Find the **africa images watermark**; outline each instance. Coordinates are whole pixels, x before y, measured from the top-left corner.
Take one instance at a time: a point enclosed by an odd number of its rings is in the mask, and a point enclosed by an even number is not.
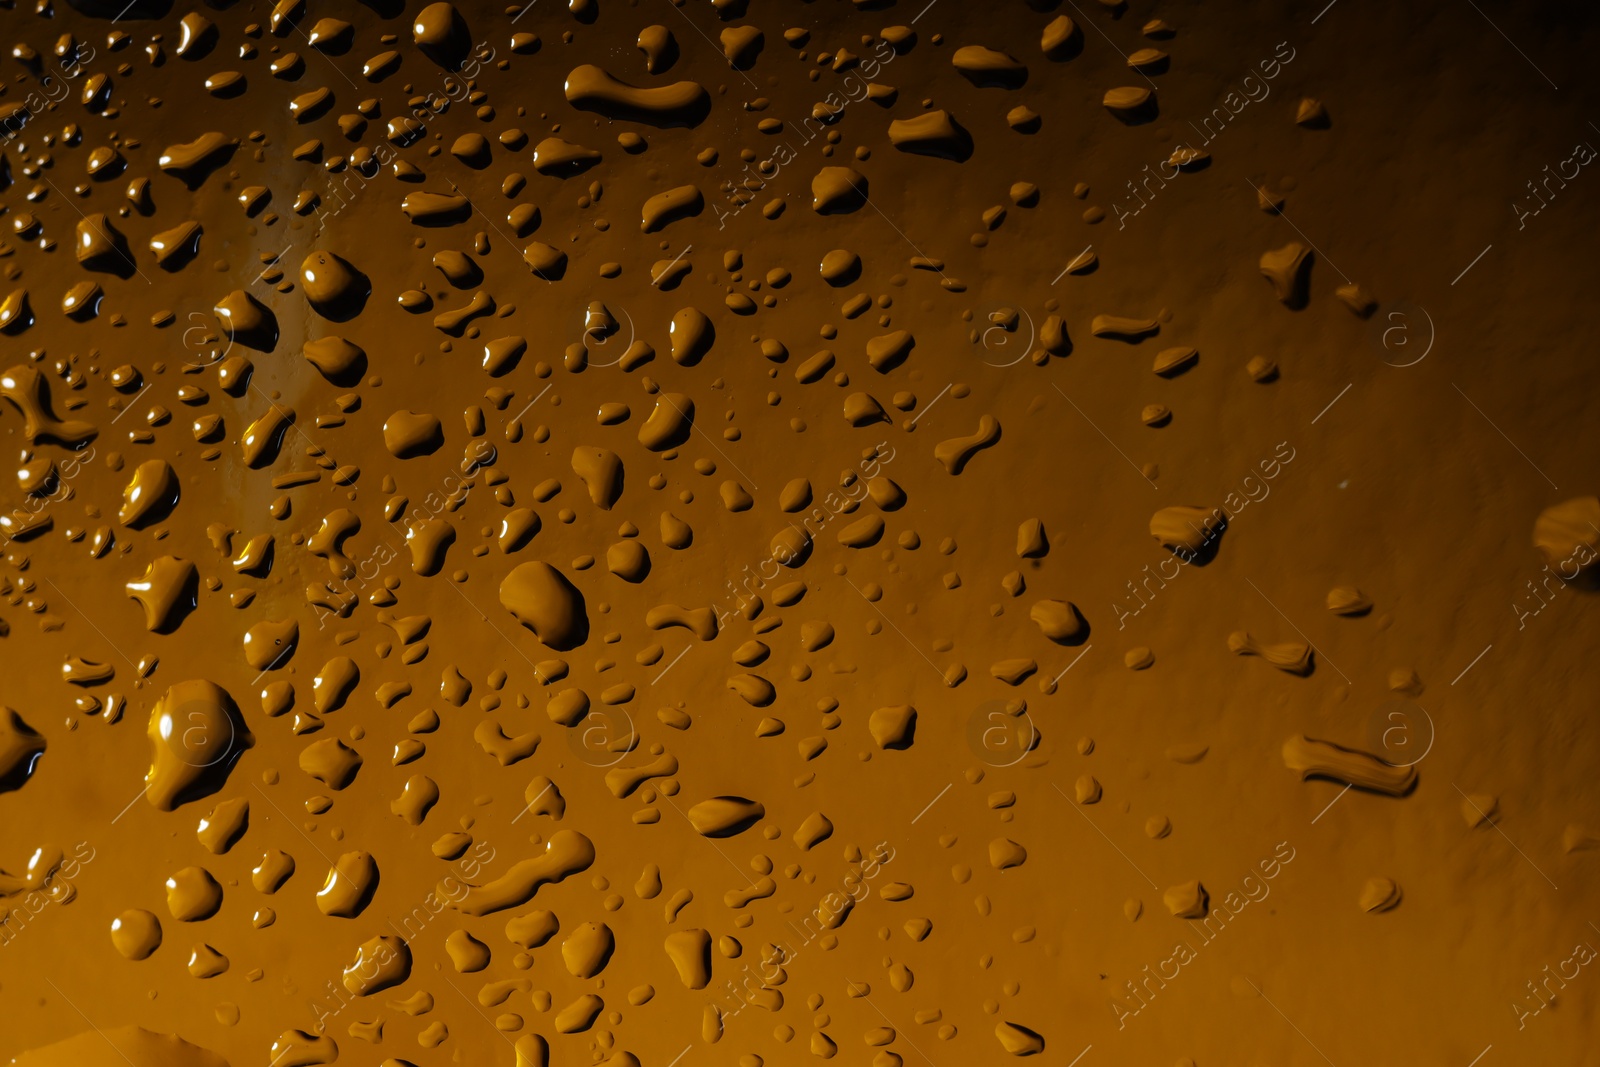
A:
[[[459,859],[452,865],[453,873],[442,880],[437,891],[431,890],[397,922],[389,919],[389,926],[398,936],[398,948],[379,938],[372,952],[360,954],[355,964],[345,970],[342,983],[330,979],[324,984],[328,1000],[308,999],[307,1006],[316,1018],[311,1032],[325,1034],[329,1022],[359,998],[350,989],[350,981],[353,977],[357,986],[372,981],[394,964],[401,953],[409,950],[409,944],[448,907],[466,898],[471,888],[471,883],[496,857],[496,851],[487,841],[480,841],[472,848],[472,854]]]
[[[857,465],[857,470],[844,472],[839,489],[831,491],[796,524],[791,523],[789,529],[797,534],[798,547],[787,543],[775,544],[771,553],[753,566],[746,564],[739,575],[725,580],[725,587],[732,602],[731,607],[726,600],[713,605],[720,625],[740,608],[741,603],[755,596],[781,573],[782,567],[796,565],[804,560],[815,537],[838,516],[854,512],[869,492],[869,485],[896,456],[895,450],[885,441],[879,441]],[[769,564],[773,568],[770,574],[765,571]]]
[[[1592,943],[1586,941],[1576,944],[1569,954],[1554,965],[1544,965],[1539,980],[1529,979],[1524,983],[1529,993],[1512,1001],[1510,1007],[1517,1020],[1519,1032],[1526,1029],[1528,1022],[1556,1003],[1560,991],[1566,988],[1567,984],[1580,976],[1582,969],[1596,959],[1597,953]]]
[[[1172,547],[1170,556],[1159,561],[1152,572],[1150,564],[1143,567],[1140,581],[1129,580],[1125,583],[1130,596],[1111,604],[1121,630],[1126,628],[1128,619],[1136,617],[1155,600],[1157,594],[1182,573],[1184,567],[1202,558],[1227,526],[1253,502],[1263,502],[1271,492],[1270,484],[1296,456],[1296,450],[1285,440],[1276,445],[1272,456],[1258,461],[1259,478],[1254,470],[1242,478],[1238,488],[1225,494],[1222,508],[1214,508],[1205,522],[1194,528],[1201,539],[1201,548],[1192,551],[1182,547]]]
[[[1515,599],[1510,606],[1518,621],[1518,631],[1525,629],[1529,620],[1537,616],[1555,599],[1556,595],[1571,587],[1581,574],[1600,557],[1593,546],[1579,541],[1566,558],[1554,564],[1545,564],[1537,581],[1527,579],[1528,596]]]
[[[1549,163],[1543,167],[1540,176],[1525,183],[1530,195],[1526,200],[1512,200],[1511,208],[1518,222],[1518,231],[1526,229],[1529,219],[1536,217],[1553,203],[1559,193],[1580,176],[1583,168],[1596,159],[1596,150],[1588,142],[1578,142],[1568,157],[1555,164],[1554,170]]]
[[[1191,119],[1189,124],[1199,136],[1201,146],[1210,144],[1253,103],[1263,103],[1271,93],[1271,83],[1298,54],[1285,40],[1277,44],[1273,57],[1258,62],[1260,77],[1253,73],[1246,75],[1237,88],[1230,88],[1217,106],[1196,125]],[[1129,178],[1125,183],[1131,195],[1112,205],[1120,230],[1126,229],[1128,219],[1139,215],[1184,167],[1204,157],[1199,149],[1187,141],[1179,141],[1167,158],[1156,163],[1154,173],[1150,164],[1144,165],[1137,182]]]
[[[1185,939],[1176,943],[1168,955],[1156,963],[1143,967],[1139,980],[1125,979],[1122,986],[1125,992],[1114,995],[1110,1001],[1110,1009],[1118,1021],[1118,1030],[1125,1029],[1128,1020],[1141,1014],[1171,982],[1177,979],[1184,968],[1199,959],[1199,951],[1213,943],[1230,924],[1236,922],[1249,904],[1265,902],[1271,892],[1271,883],[1296,856],[1296,850],[1286,841],[1277,843],[1272,854],[1255,865],[1260,877],[1254,871],[1244,876],[1237,889],[1230,889],[1220,902],[1208,900],[1201,888],[1202,900],[1208,901],[1205,911],[1185,923],[1195,935],[1197,944]]]
[[[78,474],[97,454],[91,443],[81,451],[71,453],[55,466],[53,473],[44,485],[28,495],[20,506],[12,509],[9,515],[0,519],[0,550],[13,540],[21,540],[44,531],[50,518],[44,513],[51,505],[71,500],[75,495],[72,483]]]
[[[793,921],[786,923],[799,939],[798,944],[788,941],[769,945],[759,964],[745,964],[737,980],[730,978],[724,982],[724,989],[737,1003],[731,1007],[718,1006],[724,1021],[734,1018],[753,1002],[776,1010],[781,1003],[781,995],[774,997],[775,987],[783,982],[783,969],[798,957],[800,950],[841,925],[854,906],[867,896],[870,882],[895,858],[895,850],[885,841],[880,841],[843,876],[840,889],[831,890],[820,899],[816,907],[803,918],[797,927]]]
[[[76,898],[77,892],[74,882],[84,868],[96,858],[97,852],[86,840],[75,844],[70,857],[55,849],[54,864],[44,857],[44,850],[35,853],[29,869],[41,865],[49,869],[38,885],[24,893],[10,894],[18,897],[13,904],[0,904],[0,949],[8,947],[53,904],[66,905]]]
[[[315,613],[319,630],[325,627],[329,618],[346,618],[362,596],[380,578],[383,568],[400,556],[399,550],[385,538],[369,553],[357,560],[329,561],[336,568],[334,580],[311,586],[308,592],[308,601]],[[455,511],[464,504],[478,470],[493,463],[497,455],[495,447],[486,440],[478,439],[468,445],[467,454],[447,473],[440,486],[427,492],[418,505],[408,506],[392,518],[393,523],[407,521],[410,532],[418,530],[447,510]]]
[[[30,119],[65,101],[71,93],[67,81],[81,77],[98,53],[88,43],[78,43],[74,49],[56,59],[62,76],[58,77],[46,72],[39,77],[39,88],[28,91],[21,102],[0,109],[0,145],[7,144],[20,135]]]

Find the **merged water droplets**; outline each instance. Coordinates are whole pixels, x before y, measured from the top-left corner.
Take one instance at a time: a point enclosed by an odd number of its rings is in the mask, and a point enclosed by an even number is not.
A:
[[[576,648],[588,639],[589,620],[583,595],[564,574],[546,562],[533,561],[516,566],[501,583],[499,597],[502,607],[546,645],[558,651],[567,651]]]
[[[235,763],[255,742],[232,697],[218,685],[200,678],[172,685],[152,707],[147,730],[150,749],[150,766],[145,777],[145,797],[155,808],[166,811],[216,792],[226,781]]]
[[[1245,826],[1274,826],[1349,785],[1414,814],[1422,772],[1339,733],[1326,658],[1281,620],[1351,629],[1316,641],[1349,664],[1404,629],[1393,579],[1317,564],[1314,589],[1297,582],[1212,467],[1251,426],[1300,426],[1311,444],[1326,348],[1361,340],[1380,296],[1322,277],[1322,225],[1339,184],[1282,172],[1285,159],[1345,167],[1316,142],[1367,119],[1336,74],[1247,114],[1257,127],[1197,148],[1176,109],[1197,99],[1190,28],[1037,2],[994,10],[876,4],[690,4],[673,14],[615,2],[318,10],[302,0],[174,12],[86,1],[37,11],[55,44],[12,42],[16,97],[49,74],[68,98],[0,106],[12,181],[0,329],[16,345],[0,381],[17,491],[0,516],[0,644],[17,666],[0,724],[0,817],[26,834],[95,825],[114,845],[81,877],[57,847],[28,841],[0,879],[0,911],[43,894],[59,941],[116,978],[82,999],[62,971],[50,975],[98,1026],[145,1015],[213,1043],[235,1064],[438,1060],[651,1067],[712,1056],[747,1067],[867,1048],[872,1067],[1078,1051],[1051,1006],[1098,1007],[1156,935],[1214,920],[1230,895],[1204,835],[1215,764],[1283,767],[1248,787]],[[22,1055],[17,1063],[220,1063],[182,1038],[114,1028]],[[1532,533],[1559,596],[1592,568],[1600,503],[1582,496],[1540,514]],[[1195,656],[1262,697],[1282,731],[1212,740]],[[1127,897],[1124,859],[1061,848],[1055,821],[1082,818],[1172,880],[1158,907]],[[1323,878],[1362,923],[1413,922],[1393,870]],[[1175,567],[1210,562],[1233,523],[1275,613]],[[1491,847],[1518,806],[1473,792],[1463,848]],[[1252,408],[1225,443],[1205,440],[1206,406]],[[1235,142],[1270,175],[1222,193]],[[150,746],[141,807],[125,730],[143,720]],[[1197,209],[1250,227],[1243,244],[1191,229]],[[1388,661],[1370,670],[1416,699],[1422,677]],[[1162,178],[1103,173],[1131,151]],[[1593,835],[1575,823],[1561,839],[1575,865]],[[1448,898],[1414,872],[1404,875],[1412,901]],[[1194,491],[1138,504],[1166,476]],[[44,996],[38,1026],[78,1019]],[[1082,937],[1107,919],[1138,938]],[[1167,1031],[1202,1044],[1175,1006]],[[1102,34],[1122,55],[1084,56]]]

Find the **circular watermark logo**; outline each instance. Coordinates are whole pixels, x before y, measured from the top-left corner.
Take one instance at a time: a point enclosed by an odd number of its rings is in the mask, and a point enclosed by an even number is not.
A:
[[[1031,315],[1025,310],[1002,307],[990,312],[985,319],[986,324],[978,334],[978,342],[983,349],[985,365],[1001,368],[1013,366],[1029,356],[1033,349],[1037,334]]]
[[[1366,732],[1369,750],[1385,762],[1395,767],[1409,767],[1421,762],[1430,752],[1435,740],[1435,728],[1430,715],[1419,705],[1405,698],[1386,701],[1368,716]]]
[[[581,343],[587,355],[589,367],[600,368],[614,366],[621,362],[636,340],[636,329],[630,314],[625,308],[619,309],[625,323],[619,323],[604,307],[585,311]]]
[[[163,742],[174,757],[183,763],[196,768],[207,768],[223,763],[235,753],[237,729],[233,716],[210,700],[191,700],[181,704],[167,712],[160,725]]]
[[[608,768],[618,763],[637,746],[639,738],[631,717],[625,709],[618,707],[600,707],[591,709],[567,734],[569,748],[584,763],[600,768]]]
[[[1425,308],[1404,300],[1382,306],[1369,322],[1369,340],[1383,361],[1390,366],[1404,368],[1420,363],[1430,353],[1436,338],[1435,328],[1430,315]]]
[[[1015,765],[1037,746],[1041,736],[1027,709],[1026,702],[1019,700],[992,700],[979,705],[969,717],[966,734],[969,749],[983,762],[993,767],[1006,767]]]
[[[226,357],[233,346],[234,340],[230,329],[225,340],[213,326],[210,320],[200,312],[189,312],[188,318],[193,324],[182,333],[182,343],[195,355],[185,360],[187,366],[203,368],[214,365]]]

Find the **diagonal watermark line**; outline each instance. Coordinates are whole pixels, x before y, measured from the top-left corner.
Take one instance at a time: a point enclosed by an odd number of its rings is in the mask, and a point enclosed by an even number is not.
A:
[[[930,257],[918,247],[870,197],[863,197],[863,201],[881,216],[912,249],[923,259],[931,263],[934,262],[934,257]],[[949,281],[941,267],[934,267],[942,280]]]
[[[259,683],[262,677],[274,670],[289,658],[296,650],[296,644],[289,644],[271,660],[267,664],[250,683],[252,688]]]
[[[524,406],[510,421],[514,423],[553,387],[553,384],[547,384],[544,389]]]
[[[1250,579],[1246,576],[1246,580],[1274,609],[1316,651],[1318,655],[1337,671],[1345,681],[1347,685],[1353,684],[1345,673],[1319,648],[1309,640],[1308,636]]]
[[[691,428],[700,433],[716,452],[720,455],[738,472],[751,482],[752,488],[759,490],[759,485],[755,483],[752,477],[746,472],[721,449],[704,429],[699,426],[697,420],[692,420],[670,397],[667,393],[658,393],[659,399],[669,404],[682,417],[689,421]]]
[[[1350,383],[1327,405],[1311,421],[1312,426],[1335,405],[1353,386],[1353,382]]]
[[[747,888],[753,888],[756,884],[756,880],[746,873],[713,838],[702,835],[696,829],[695,833],[712,846],[733,869],[743,878],[747,880]],[[660,797],[668,803],[683,819],[685,823],[693,829],[694,825],[682,808],[663,792]]]
[[[1458,274],[1454,280],[1450,283],[1452,287],[1464,277],[1466,273],[1472,269],[1483,257],[1493,247],[1491,243],[1482,251]]]
[[[1458,674],[1451,684],[1453,686],[1460,681],[1463,676],[1475,666],[1478,661],[1493,647],[1491,643],[1471,661],[1463,671]]]
[[[1295,1023],[1250,979],[1246,978],[1245,980],[1257,994],[1264,1000],[1326,1061],[1333,1067],[1337,1067],[1331,1059]]]
[[[668,0],[681,16],[702,39],[713,48],[716,53],[721,54],[722,50],[720,46],[708,36],[690,16],[685,12],[681,6]],[[743,71],[735,68],[735,72],[739,74],[752,88],[759,90],[758,84]]]
[[[658,274],[651,281],[651,286],[659,288],[660,284],[667,276],[671,269],[689,253],[694,245],[690,244],[682,251],[664,266]]]
[[[115,250],[120,258],[124,261],[148,284],[154,284],[151,280],[137,265],[131,251],[125,251],[119,246],[112,242]],[[67,203],[78,213],[84,222],[89,222],[89,218],[74,202],[67,198],[55,184],[42,172],[38,175]],[[104,227],[99,227],[100,236],[110,242],[111,238]]]
[[[1473,0],[1466,0],[1502,38],[1506,40],[1531,67],[1555,89],[1559,92],[1559,87],[1530,59],[1524,51],[1503,32]]]
[[[497,625],[490,618],[461,588],[457,583],[447,583],[448,587],[454,591],[480,616],[480,620],[486,624],[521,658],[532,668],[534,676],[543,684],[548,684],[548,680],[535,662]],[[401,550],[389,538],[382,538],[398,556]]]
[[[338,63],[334,61],[333,57],[319,49],[312,43],[309,33],[303,29],[298,21],[285,19],[288,25],[305,40],[307,44],[313,51],[322,56],[331,67],[355,90],[360,91],[357,85]],[[300,17],[304,17],[303,8]]]
[[[133,806],[140,799],[146,795],[149,788],[147,784],[118,814],[118,815],[111,820],[111,825],[115,825]]]
[[[1311,240],[1287,215],[1280,207],[1278,215],[1282,218],[1303,238],[1312,249],[1341,275],[1347,284],[1351,284],[1351,279],[1318,247]],[[1266,200],[1266,193],[1247,178],[1247,182],[1262,198]]]
[[[1143,478],[1155,489],[1160,490],[1155,482],[1147,476],[1107,434],[1063,391],[1052,382],[1052,386],[1073,407],[1118,453]]]
[[[1088,644],[1066,668],[1051,680],[1052,687],[1081,660],[1092,648],[1092,644]]]
[[[259,282],[264,280],[264,276],[267,272],[272,270],[276,265],[294,246],[294,242],[290,242],[287,246],[270,261],[264,264],[255,281]]]
[[[455,983],[445,978],[445,983],[458,993],[467,1004],[482,1017],[509,1046],[516,1050],[515,1042],[497,1026],[493,1022],[479,1005],[470,998]],[[524,1061],[522,1056],[519,1052],[516,1058],[519,1063]]]
[[[894,1022],[873,1000],[866,990],[848,978],[846,982],[852,993],[865,1000],[888,1023],[897,1030],[899,1036],[904,1037],[907,1041],[931,1067],[935,1063],[911,1038],[909,1034],[902,1028],[894,1026]]]
[[[471,209],[481,215],[495,233],[512,249],[519,247],[517,242],[512,240],[494,221],[486,212],[484,212],[452,179],[445,179],[452,189],[466,201]],[[552,279],[534,267],[533,273],[544,281],[553,283],[556,279]]]
[[[1152,888],[1159,892],[1159,886],[1149,877],[1147,873],[1134,862],[1121,847],[1116,844],[1061,788],[1058,784],[1051,782],[1052,786],[1067,802],[1069,807],[1078,813],[1087,822],[1121,855],[1124,860],[1150,884]]]
[[[294,828],[319,855],[329,864],[330,874],[337,869],[337,864],[316,843],[298,823],[294,822],[262,787],[259,783],[252,783],[258,791],[269,804],[284,820],[287,824]]]
[[[1482,817],[1483,821],[1488,822],[1535,871],[1555,889],[1559,892],[1559,886],[1540,868],[1527,855],[1505,832],[1491,816],[1486,812],[1455,783],[1451,784],[1467,803]]]
[[[90,1026],[100,1037],[106,1041],[130,1067],[135,1067],[134,1063],[123,1050],[113,1042],[107,1034],[50,978],[46,977],[46,981]]]
[[[553,780],[534,798],[526,804],[520,813],[510,821],[512,826],[525,815],[554,786]]]
[[[535,662],[502,630],[489,617],[458,585],[452,582],[448,586],[457,592],[465,602],[479,614],[481,619],[491,627],[502,639],[514,651],[532,667],[535,676],[543,683],[548,684],[543,673]]]
[[[911,820],[913,825],[929,810],[953,787],[953,783],[948,783],[922,810],[918,815]]]
[[[918,645],[910,639],[876,603],[872,602],[860,588],[846,578],[846,582],[890,625],[906,642],[915,651],[937,672],[947,688],[950,684],[933,660],[926,655]]]
[[[1068,0],[1069,5],[1080,15],[1079,22],[1090,26],[1116,51],[1126,60],[1130,59],[1128,54],[1121,48],[1096,24],[1089,19],[1074,0]],[[1129,68],[1135,70],[1151,87],[1153,91],[1158,88],[1149,77],[1129,63]]]
[[[684,649],[669,663],[665,669],[652,680],[651,685],[653,685],[660,681],[676,664],[680,660],[687,654],[692,645],[686,645]]]
[[[917,421],[931,409],[952,387],[954,382],[947,384],[934,399],[927,404],[908,424],[908,428],[915,425]]]
[[[1311,821],[1312,826],[1346,794],[1353,786],[1348,784],[1317,814]]]
[[[87,615],[50,577],[41,575],[43,579],[62,596],[117,653],[123,657],[126,662],[138,673],[138,666],[130,657],[105,634],[89,615]]]
[[[1066,267],[1051,281],[1051,286],[1055,285],[1072,267],[1076,263],[1086,254],[1092,249],[1092,241],[1084,250],[1070,260]]]
[[[1504,439],[1529,463],[1553,488],[1559,491],[1559,487],[1533,462],[1523,450],[1504,433],[1474,401],[1464,393],[1456,383],[1452,382],[1454,388],[1484,419]]]
[[[132,397],[118,414],[112,418],[110,425],[113,425],[130,410],[131,410],[138,401],[149,389],[153,387],[154,382],[149,382]]]

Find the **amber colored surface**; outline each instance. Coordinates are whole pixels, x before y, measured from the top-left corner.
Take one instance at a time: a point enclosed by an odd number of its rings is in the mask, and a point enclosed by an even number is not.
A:
[[[1056,1066],[1591,1063],[1600,994],[1600,759],[1592,626],[1600,530],[1591,309],[1597,220],[1592,18],[1576,5],[885,0],[546,0],[523,7],[307,0],[194,7],[149,0],[6,0],[0,15],[0,539],[0,1062],[34,1065],[472,1064],[743,1067],[827,1060],[888,1067],[1035,1061]]]

